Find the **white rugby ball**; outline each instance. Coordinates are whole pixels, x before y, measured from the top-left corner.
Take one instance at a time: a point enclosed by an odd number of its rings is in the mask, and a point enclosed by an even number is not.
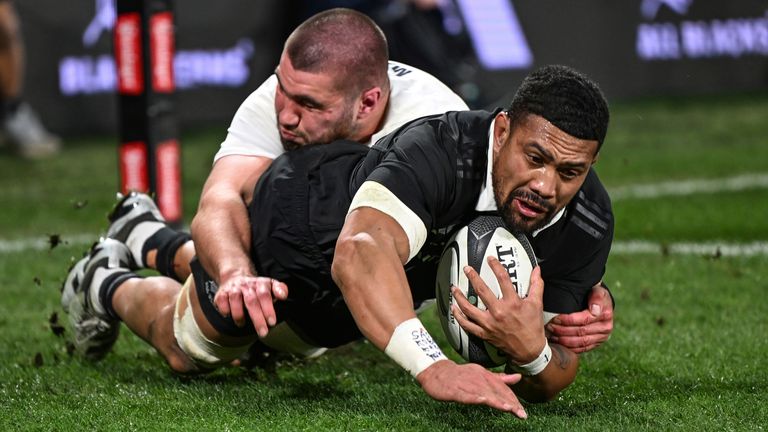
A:
[[[511,232],[506,229],[503,220],[497,216],[479,216],[460,229],[450,238],[443,251],[438,268],[436,284],[436,294],[437,310],[444,333],[452,346],[465,360],[488,367],[500,366],[506,363],[506,355],[492,345],[475,336],[468,333],[461,327],[451,311],[451,305],[457,303],[451,292],[451,286],[457,286],[472,304],[484,311],[485,307],[462,269],[466,266],[473,267],[497,298],[501,298],[502,294],[496,277],[486,260],[490,256],[495,256],[506,269],[512,282],[521,298],[527,297],[531,273],[536,264],[536,259],[532,248],[524,234]]]

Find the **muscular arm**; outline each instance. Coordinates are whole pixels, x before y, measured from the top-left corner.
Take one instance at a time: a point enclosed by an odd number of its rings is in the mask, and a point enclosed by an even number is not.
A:
[[[219,285],[214,302],[222,316],[230,316],[237,325],[243,326],[246,321],[246,315],[250,317],[256,330],[261,337],[267,336],[268,328],[277,322],[272,299],[286,299],[288,290],[284,283],[269,278],[256,276],[249,254],[250,246],[250,226],[247,207],[252,198],[253,190],[258,179],[271,163],[271,159],[251,156],[226,156],[216,162],[204,186],[197,214],[192,222],[191,229],[198,258],[205,269]]]
[[[333,278],[342,291],[346,302],[360,330],[378,349],[386,350],[395,329],[406,320],[415,318],[410,290],[403,267],[409,255],[410,246],[406,234],[398,223],[392,217],[369,207],[361,207],[352,211],[348,216],[337,243],[332,269]],[[494,373],[474,364],[459,365],[445,358],[435,362],[416,375],[417,380],[427,394],[437,400],[473,404],[482,404],[526,418],[526,414],[520,403],[509,386],[517,382],[521,376]]]
[[[415,317],[410,290],[403,267],[408,256],[409,246],[408,240],[402,229],[394,219],[372,208],[362,207],[350,213],[339,237],[332,266],[332,273],[358,326],[362,332],[377,348],[384,350],[396,326],[403,321]]]
[[[217,160],[204,186],[197,213],[192,221],[191,229],[196,248],[198,258],[205,269],[218,283],[237,275],[253,275],[253,268],[249,257],[250,229],[246,205],[250,200],[257,180],[270,164],[272,160],[264,157],[228,156]]]

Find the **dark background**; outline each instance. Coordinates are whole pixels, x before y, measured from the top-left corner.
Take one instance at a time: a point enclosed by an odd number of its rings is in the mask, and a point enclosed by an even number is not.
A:
[[[690,95],[765,90],[768,86],[768,1],[742,0],[733,3],[714,0],[646,0],[624,1],[600,0],[564,1],[453,0],[440,10],[424,10],[395,1],[336,1],[224,0],[220,1],[186,0],[175,3],[176,41],[176,77],[178,90],[174,96],[181,128],[203,125],[226,126],[242,100],[270,74],[277,62],[284,38],[300,20],[324,7],[342,4],[363,10],[379,22],[390,40],[392,58],[429,70],[450,85],[475,108],[507,103],[522,78],[536,66],[553,63],[568,64],[583,71],[599,82],[610,100],[661,95]],[[85,46],[82,36],[104,0],[25,0],[16,2],[27,50],[26,96],[52,131],[64,135],[116,131],[116,99],[109,64],[112,51],[112,32],[106,29],[92,46]],[[468,24],[477,24],[501,52],[521,41],[528,46],[531,61],[524,65],[497,68],[478,55],[481,36],[472,33]],[[522,31],[522,39],[506,35],[510,11]],[[482,12],[480,17],[469,23],[468,14]],[[75,69],[62,66],[74,62],[80,65]],[[643,7],[655,12],[643,14]]]

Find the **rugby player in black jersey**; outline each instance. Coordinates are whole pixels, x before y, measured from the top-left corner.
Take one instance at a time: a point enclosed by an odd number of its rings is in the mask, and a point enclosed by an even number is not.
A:
[[[303,347],[334,347],[364,336],[416,377],[425,391],[435,399],[486,405],[526,417],[514,392],[531,401],[549,400],[574,380],[579,360],[572,350],[546,340],[542,313],[565,314],[583,310],[603,275],[613,233],[613,219],[607,194],[592,170],[607,131],[608,111],[604,96],[593,82],[567,67],[552,66],[535,71],[523,83],[508,110],[493,112],[450,112],[413,121],[379,141],[371,150],[348,141],[302,148],[279,157],[258,182],[251,207],[252,242],[251,257],[258,273],[285,282],[290,288],[287,298],[274,304],[279,325],[289,329],[291,341]],[[488,306],[496,319],[461,301],[461,324],[469,331],[489,340],[508,354],[510,364],[524,375],[492,372],[473,364],[458,365],[444,356],[415,316],[414,307],[433,294],[435,261],[432,252],[451,230],[483,211],[498,211],[510,227],[528,233],[542,265],[534,271],[529,297],[523,300],[508,298]],[[253,325],[242,326],[215,309],[216,285],[199,266],[181,290],[173,315],[172,332],[162,340],[149,339],[176,372],[201,372],[232,361],[258,337]],[[144,278],[119,270],[130,254],[113,246],[118,259],[112,259],[103,247],[85,264],[87,276],[110,267],[111,279],[87,288],[87,306],[115,318],[127,306],[112,304],[114,298],[130,298],[134,293],[179,283],[164,277]],[[280,344],[281,333],[271,330],[263,342]],[[470,269],[468,276],[479,283]]]

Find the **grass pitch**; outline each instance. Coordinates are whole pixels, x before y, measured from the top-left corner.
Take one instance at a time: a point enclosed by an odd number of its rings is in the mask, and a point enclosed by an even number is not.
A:
[[[91,137],[67,141],[65,154],[48,162],[25,162],[0,152],[0,373],[0,430],[510,430],[763,430],[768,424],[768,305],[762,301],[768,287],[768,256],[763,253],[750,256],[615,253],[610,257],[606,279],[618,301],[613,338],[597,351],[582,355],[578,380],[552,403],[526,406],[530,418],[525,422],[487,408],[441,403],[429,400],[412,378],[368,343],[353,344],[309,362],[286,360],[272,368],[247,371],[229,368],[194,380],[175,378],[151,349],[125,329],[112,354],[96,365],[68,355],[66,339],[72,335],[59,304],[58,288],[72,258],[80,256],[87,247],[81,234],[92,234],[94,240],[106,230],[105,216],[113,201],[117,181],[115,137]],[[720,179],[743,174],[768,174],[768,94],[738,97],[661,100],[614,104],[612,124],[597,169],[608,188],[692,179]],[[764,243],[768,241],[768,190],[758,185],[735,191],[639,199],[627,198],[615,201],[616,241]],[[190,219],[213,156],[225,132],[221,131],[187,133],[183,139],[184,214]],[[425,320],[449,353],[434,315]]]

